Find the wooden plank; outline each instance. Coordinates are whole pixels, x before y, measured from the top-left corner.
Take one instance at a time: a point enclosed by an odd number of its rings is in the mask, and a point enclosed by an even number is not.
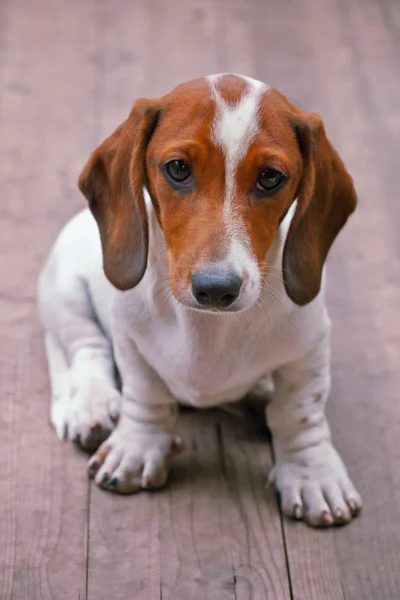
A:
[[[85,553],[88,485],[81,464],[81,457],[69,447],[59,443],[48,424],[48,389],[41,332],[28,336],[23,331],[17,338],[2,331],[0,350],[0,393],[2,405],[0,416],[0,447],[3,463],[0,482],[0,597],[4,600],[51,599],[60,597],[73,600],[85,597],[86,578],[85,573],[86,558]]]
[[[339,4],[326,0],[317,4],[311,1],[303,4],[305,13],[300,35],[307,33],[314,52],[308,66],[315,73],[321,73],[320,111],[326,118],[329,132],[354,177],[360,198],[359,210],[339,239],[330,259],[329,301],[333,324],[333,387],[328,411],[334,438],[364,499],[365,507],[361,517],[347,528],[330,531],[312,531],[289,521],[284,522],[294,599],[396,599],[400,583],[396,561],[400,548],[400,530],[397,524],[400,484],[398,472],[399,448],[396,436],[400,419],[396,401],[399,379],[398,371],[400,328],[396,312],[400,303],[400,278],[398,236],[394,219],[399,207],[394,206],[397,195],[393,165],[400,157],[394,146],[400,120],[395,114],[391,93],[399,83],[377,3]],[[384,164],[390,154],[391,170]],[[389,86],[377,97],[385,81]]]
[[[321,106],[320,99],[323,88],[324,76],[314,71],[315,51],[312,42],[312,36],[320,35],[322,49],[324,35],[315,18],[312,26],[314,31],[310,32],[311,25],[305,9],[305,3],[294,0],[287,0],[271,4],[262,0],[252,0],[245,4],[247,11],[247,18],[251,32],[253,64],[253,76],[278,89],[302,109],[313,111]]]
[[[90,60],[95,44],[93,24],[94,5],[91,1],[80,3],[79,10],[70,10],[70,6],[43,0],[33,2],[17,1],[1,4],[1,79],[2,95],[0,109],[0,385],[0,451],[3,461],[0,483],[0,598],[4,600],[53,599],[62,598],[74,600],[86,598],[86,548],[89,488],[85,471],[85,460],[68,444],[60,445],[48,422],[49,406],[49,388],[41,327],[38,323],[35,302],[36,277],[45,255],[60,226],[83,202],[75,190],[78,173],[93,144],[93,131],[82,136],[82,122],[93,128],[93,116],[87,109],[87,102],[93,91],[96,72]]]
[[[0,272],[6,274],[8,296],[34,298],[38,269],[60,227],[85,202],[75,187],[78,175],[94,144],[94,130],[95,116],[88,106],[88,100],[96,96],[96,65],[91,64],[97,42],[93,25],[94,5],[91,1],[82,4],[74,11],[67,7],[59,7],[49,0],[38,0],[32,3],[19,0],[6,5],[5,21],[7,25],[4,42],[2,73],[2,99],[0,107],[0,166],[1,198],[0,211],[2,230],[0,241]],[[21,244],[31,249],[30,260],[22,252]]]

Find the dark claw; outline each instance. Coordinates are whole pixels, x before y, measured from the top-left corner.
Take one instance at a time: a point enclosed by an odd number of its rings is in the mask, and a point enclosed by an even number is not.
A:
[[[326,526],[332,525],[333,521],[333,519],[331,515],[328,511],[323,511],[321,515],[321,525]]]
[[[350,518],[345,517],[345,516],[342,510],[339,509],[334,512],[334,521],[335,525],[339,526],[346,525],[350,520]]]
[[[297,503],[293,505],[293,517],[298,520],[300,520],[302,515],[301,506]]]
[[[118,483],[118,479],[117,477],[113,477],[113,478],[109,480],[108,485],[111,487],[115,487]]]
[[[147,488],[147,489],[151,488],[152,483],[151,480],[150,476],[146,476],[143,482],[143,488]]]
[[[94,460],[89,466],[89,475],[92,476],[94,475],[99,465],[99,461],[98,460]]]
[[[101,481],[102,484],[106,483],[109,479],[109,477],[108,473],[104,473],[104,474]]]
[[[346,501],[351,511],[352,515],[353,516],[357,516],[360,511],[360,509],[357,504],[354,500],[351,499]]]

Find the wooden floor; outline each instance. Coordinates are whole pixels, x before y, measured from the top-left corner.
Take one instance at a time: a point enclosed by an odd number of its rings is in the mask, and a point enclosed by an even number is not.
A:
[[[77,0],[2,0],[0,7],[0,457],[0,600],[123,600],[127,599],[170,600],[398,600],[400,596],[400,227],[399,175],[400,163],[400,3],[393,0]],[[274,493],[263,489],[271,458],[269,443],[246,424],[217,412],[183,414],[181,424],[190,449],[177,460],[168,488],[158,493],[119,497],[100,491],[86,479],[84,455],[68,444],[59,444],[48,422],[49,390],[42,335],[35,303],[35,282],[39,268],[60,226],[84,203],[75,186],[78,175],[92,148],[124,119],[135,97],[159,95],[184,79],[220,71],[233,71],[257,77],[277,87],[304,108],[322,113],[329,133],[354,176],[360,199],[360,208],[330,254],[329,303],[334,324],[333,387],[329,408],[333,434],[366,504],[362,516],[347,528],[319,532],[281,518]]]

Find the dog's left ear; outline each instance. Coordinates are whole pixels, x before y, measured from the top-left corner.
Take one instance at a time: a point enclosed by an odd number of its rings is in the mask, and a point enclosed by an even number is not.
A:
[[[316,297],[320,290],[323,266],[331,245],[351,213],[355,210],[357,199],[352,179],[338,154],[327,138],[321,117],[316,115],[297,110],[291,119],[303,158],[303,173],[298,192],[297,207],[290,226],[283,253],[283,269],[285,286],[288,296],[298,305],[308,304]]]

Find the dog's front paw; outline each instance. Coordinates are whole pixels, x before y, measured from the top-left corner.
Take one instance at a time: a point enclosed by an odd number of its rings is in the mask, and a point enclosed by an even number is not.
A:
[[[358,513],[362,507],[361,497],[350,480],[345,467],[339,455],[329,442],[318,447],[293,453],[274,466],[269,476],[269,481],[273,483],[280,495],[282,509],[285,514],[296,519],[304,519],[309,525],[317,527],[327,527],[333,525],[343,525],[349,523]]]
[[[91,380],[78,387],[72,397],[70,406],[67,415],[67,424],[68,438],[72,441],[79,443],[84,448],[90,450],[96,449],[102,441],[106,439],[114,427],[119,415],[121,400],[120,392],[115,388],[111,387],[108,383],[101,380]]]
[[[136,430],[132,430],[126,422],[121,422],[93,456],[88,463],[88,471],[90,476],[95,478],[96,484],[105,489],[125,494],[136,492],[142,489],[153,489],[163,486],[167,479],[169,468],[173,458],[183,450],[183,443],[180,437],[163,432],[155,432],[143,433]]]

